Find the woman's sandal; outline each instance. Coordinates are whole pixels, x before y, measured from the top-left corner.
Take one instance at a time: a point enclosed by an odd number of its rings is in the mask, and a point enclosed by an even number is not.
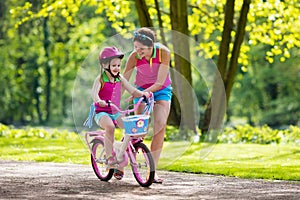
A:
[[[124,174],[124,172],[117,169],[114,169],[114,174],[113,175],[117,180],[121,180],[123,178]]]

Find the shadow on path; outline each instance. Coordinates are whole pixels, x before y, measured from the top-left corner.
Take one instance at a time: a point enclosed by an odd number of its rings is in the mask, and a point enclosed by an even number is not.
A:
[[[300,182],[278,181],[256,180],[242,179],[230,177],[169,172],[165,171],[159,171],[160,177],[164,179],[163,184],[153,184],[148,188],[140,187],[134,178],[132,173],[129,167],[126,168],[125,176],[121,182],[113,178],[108,182],[103,182],[98,179],[94,173],[91,166],[70,164],[54,163],[21,162],[13,161],[0,161],[0,199],[66,199],[131,199],[129,200],[139,199],[148,200],[157,199],[161,200],[166,199],[170,200],[181,199],[265,199],[269,199],[296,200],[300,199]]]

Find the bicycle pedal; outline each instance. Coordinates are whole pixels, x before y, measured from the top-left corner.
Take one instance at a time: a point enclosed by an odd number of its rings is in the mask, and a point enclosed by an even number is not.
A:
[[[103,164],[107,163],[106,159],[95,159],[95,162],[98,163]]]
[[[114,167],[118,167],[118,161],[116,160],[110,161],[110,159],[107,163],[108,166],[112,168]]]
[[[119,167],[119,165],[117,164],[113,164],[115,165],[107,165],[107,168],[110,169],[115,169]]]

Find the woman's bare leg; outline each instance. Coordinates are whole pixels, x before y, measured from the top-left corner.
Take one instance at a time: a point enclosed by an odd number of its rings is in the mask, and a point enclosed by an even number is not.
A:
[[[154,134],[152,140],[150,149],[154,160],[155,166],[155,170],[157,166],[163,146],[164,138],[164,137],[167,121],[169,115],[170,109],[170,102],[161,100],[156,102],[154,108],[153,112],[154,118]]]

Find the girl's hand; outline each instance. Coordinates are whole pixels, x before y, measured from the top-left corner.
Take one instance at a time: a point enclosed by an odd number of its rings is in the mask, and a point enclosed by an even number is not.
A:
[[[134,98],[135,97],[131,96],[129,97],[124,101],[128,102],[131,102]]]
[[[107,105],[106,101],[102,100],[100,100],[97,102],[100,107],[105,107]]]

